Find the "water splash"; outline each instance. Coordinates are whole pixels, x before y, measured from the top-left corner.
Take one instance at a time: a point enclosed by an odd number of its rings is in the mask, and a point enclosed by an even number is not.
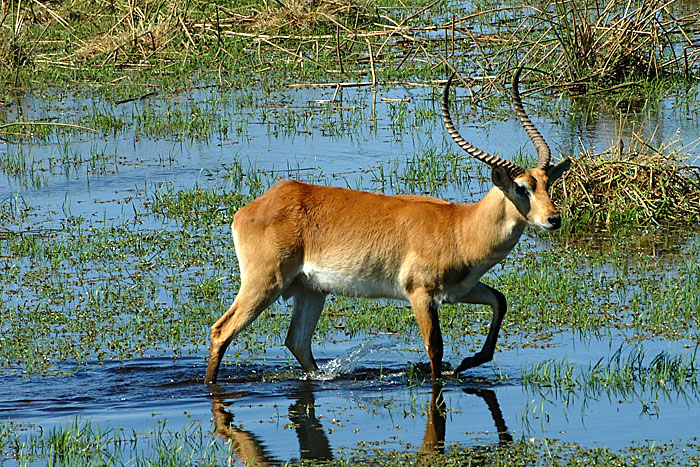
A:
[[[383,343],[377,343],[370,341],[365,341],[364,343],[351,349],[347,354],[332,360],[322,365],[319,370],[309,375],[311,379],[326,380],[332,380],[340,375],[352,373],[357,367],[361,359],[376,351],[390,347],[390,345]]]

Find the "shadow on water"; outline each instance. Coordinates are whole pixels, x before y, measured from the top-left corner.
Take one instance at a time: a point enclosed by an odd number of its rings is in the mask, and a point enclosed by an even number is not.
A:
[[[294,402],[288,409],[289,420],[294,426],[299,442],[300,459],[329,460],[333,458],[331,445],[315,412],[315,400],[312,381],[302,381],[298,387],[290,395]],[[279,463],[265,446],[265,442],[259,439],[254,433],[243,429],[235,423],[230,407],[241,394],[237,392],[229,392],[224,388],[215,384],[212,390],[212,411],[216,432],[221,436],[234,442],[236,455],[246,464],[254,461],[257,465],[274,464]]]
[[[273,465],[304,460],[343,459],[365,445],[376,446],[386,451],[443,452],[458,444],[487,445],[510,442],[512,438],[496,395],[502,389],[484,378],[457,380],[447,377],[440,386],[429,384],[418,369],[385,361],[383,369],[378,369],[369,361],[370,368],[358,365],[374,355],[377,348],[385,348],[387,344],[365,344],[349,349],[338,359],[324,361],[320,374],[308,375],[284,363],[288,361],[271,348],[266,362],[254,361],[228,366],[217,385],[203,385],[202,380],[206,362],[201,358],[144,358],[120,361],[96,362],[60,376],[34,376],[0,373],[0,422],[11,421],[27,427],[27,433],[47,433],[80,420],[88,420],[102,429],[147,435],[167,423],[168,429],[177,431],[193,422],[200,423],[231,448],[238,461],[247,464],[252,461],[257,465]]]

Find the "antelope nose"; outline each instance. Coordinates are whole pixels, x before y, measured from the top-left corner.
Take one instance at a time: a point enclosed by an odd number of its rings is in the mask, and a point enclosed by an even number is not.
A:
[[[547,218],[548,221],[552,227],[553,230],[561,227],[561,216],[559,215],[552,215]]]

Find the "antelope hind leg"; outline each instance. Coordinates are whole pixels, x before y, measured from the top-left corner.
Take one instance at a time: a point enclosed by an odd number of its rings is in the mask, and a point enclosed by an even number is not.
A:
[[[241,288],[233,303],[228,309],[211,328],[210,337],[210,352],[206,375],[204,383],[216,383],[219,368],[224,355],[231,341],[252,322],[281,295],[282,286],[275,284],[267,288],[260,287],[256,288],[248,283],[241,284]]]

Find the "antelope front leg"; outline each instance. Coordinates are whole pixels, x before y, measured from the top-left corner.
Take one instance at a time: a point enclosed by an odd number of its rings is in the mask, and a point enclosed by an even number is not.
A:
[[[480,282],[478,282],[470,291],[466,296],[460,298],[459,302],[466,303],[490,305],[493,310],[493,316],[489,331],[486,339],[483,348],[473,356],[464,359],[454,372],[455,375],[469,368],[475,367],[492,360],[502,321],[506,313],[507,307],[505,296],[499,291]]]
[[[425,344],[426,351],[431,362],[432,379],[436,380],[441,377],[442,369],[443,345],[438,314],[438,307],[431,296],[422,289],[413,293],[410,299],[411,304]]]

